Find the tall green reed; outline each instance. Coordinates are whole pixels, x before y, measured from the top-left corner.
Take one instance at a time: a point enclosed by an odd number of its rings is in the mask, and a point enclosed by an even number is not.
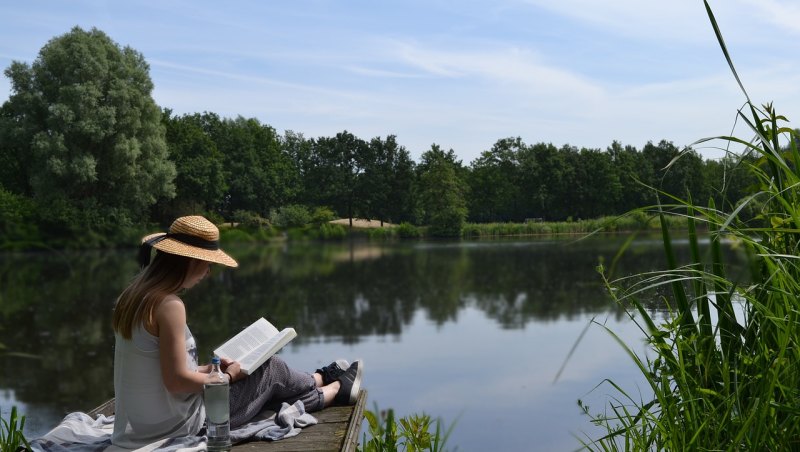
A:
[[[25,416],[18,415],[16,406],[12,406],[8,420],[0,416],[0,452],[15,452],[19,450],[30,450],[30,444],[23,435],[23,431],[25,423]]]
[[[428,414],[413,414],[396,420],[393,410],[379,411],[376,404],[374,411],[365,410],[365,417],[368,423],[369,437],[364,433],[362,443],[358,449],[362,452],[397,452],[401,451],[410,452],[442,452],[447,450],[446,443],[456,423],[452,423],[445,431],[442,419],[433,420]],[[431,430],[435,423],[435,430]]]
[[[771,104],[756,107],[751,101],[737,73],[711,8],[703,1],[720,47],[747,101],[737,115],[754,137],[747,141],[730,135],[704,139],[692,145],[720,139],[727,146],[742,146],[739,160],[759,181],[748,197],[725,206],[700,206],[669,193],[658,192],[660,197],[670,202],[639,210],[653,212],[660,220],[667,269],[611,281],[601,267],[609,292],[643,331],[649,351],[642,358],[612,332],[643,375],[648,385],[643,395],[632,395],[616,382],[605,380],[615,394],[603,413],[593,413],[579,400],[579,404],[594,423],[605,428],[604,436],[580,440],[588,450],[790,450],[800,448],[800,319],[798,315],[800,287],[800,202],[800,173],[797,166],[800,162],[794,130],[785,126],[786,118],[776,113]],[[678,263],[673,248],[674,242],[666,218],[672,216],[686,217],[691,259],[686,263]],[[723,241],[732,242],[749,257],[750,274],[747,281],[729,276],[724,257]],[[642,303],[659,287],[670,287],[669,316],[661,322]],[[710,243],[708,252],[701,252],[696,225],[707,227]],[[758,208],[755,218],[744,219],[739,214],[746,208]]]

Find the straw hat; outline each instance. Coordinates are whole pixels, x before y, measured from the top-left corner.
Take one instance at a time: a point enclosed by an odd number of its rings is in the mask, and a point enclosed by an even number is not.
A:
[[[176,219],[170,227],[168,233],[156,233],[145,236],[142,240],[139,257],[141,266],[145,267],[149,264],[151,248],[155,248],[164,252],[198,259],[233,267],[238,267],[238,263],[226,253],[219,248],[219,231],[215,225],[202,216],[184,216]]]

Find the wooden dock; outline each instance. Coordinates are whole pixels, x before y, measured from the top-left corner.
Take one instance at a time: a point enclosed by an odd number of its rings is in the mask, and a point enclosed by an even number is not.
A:
[[[331,407],[310,414],[318,419],[318,424],[307,427],[297,436],[277,441],[254,441],[235,445],[231,450],[239,452],[300,452],[305,451],[328,452],[355,452],[358,445],[367,396],[366,390],[362,389],[359,393],[355,406]],[[90,416],[94,417],[98,414],[110,415],[114,413],[114,403],[113,399],[89,412]]]

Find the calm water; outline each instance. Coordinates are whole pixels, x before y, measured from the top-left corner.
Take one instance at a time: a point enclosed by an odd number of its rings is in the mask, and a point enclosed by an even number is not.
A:
[[[399,416],[424,412],[456,426],[447,444],[462,451],[572,450],[580,446],[578,439],[598,433],[576,405],[580,397],[595,412],[603,411],[610,388],[594,387],[608,377],[637,393],[640,378],[629,359],[601,326],[592,325],[565,365],[573,346],[591,319],[603,323],[642,352],[639,330],[609,302],[595,268],[603,260],[608,267],[623,239],[604,237],[575,243],[564,240],[518,240],[456,242],[346,243],[299,243],[231,248],[241,265],[237,270],[216,270],[212,277],[184,295],[189,323],[199,343],[201,356],[210,356],[210,350],[260,315],[280,326],[294,326],[300,336],[281,353],[290,364],[310,371],[339,357],[365,360],[365,386],[369,393],[368,409],[393,408]],[[30,439],[48,431],[70,410],[88,410],[113,396],[113,336],[109,324],[113,300],[135,272],[134,250],[88,253],[0,254],[0,340],[13,354],[0,358],[0,407],[5,417],[13,404],[27,416],[26,433]],[[639,240],[615,267],[617,276],[664,267],[658,241]]]

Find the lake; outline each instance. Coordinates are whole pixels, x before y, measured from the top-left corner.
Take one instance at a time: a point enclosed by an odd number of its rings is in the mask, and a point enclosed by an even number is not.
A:
[[[447,446],[463,451],[573,450],[580,447],[580,439],[601,434],[576,405],[581,398],[594,414],[604,411],[612,390],[601,382],[608,377],[637,395],[647,391],[631,360],[600,323],[624,339],[638,353],[645,352],[637,326],[609,300],[596,267],[601,261],[619,276],[665,267],[659,240],[639,239],[618,262],[613,259],[625,237],[599,236],[577,242],[572,239],[514,239],[483,241],[297,242],[226,247],[241,262],[238,269],[214,269],[211,277],[183,296],[190,326],[198,342],[201,355],[210,358],[211,349],[262,315],[279,327],[294,326],[299,336],[280,353],[292,366],[310,371],[337,358],[365,360],[364,386],[369,392],[368,409],[394,409],[398,416],[424,412],[454,427]],[[68,411],[89,410],[113,396],[113,335],[109,324],[113,302],[136,271],[135,249],[93,252],[0,253],[0,341],[9,353],[0,358],[0,408],[5,419],[13,404],[27,417],[25,436],[34,438],[54,427]],[[679,258],[687,253],[685,244],[677,246]]]

